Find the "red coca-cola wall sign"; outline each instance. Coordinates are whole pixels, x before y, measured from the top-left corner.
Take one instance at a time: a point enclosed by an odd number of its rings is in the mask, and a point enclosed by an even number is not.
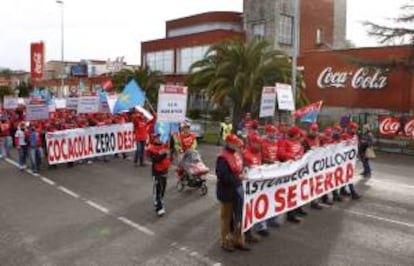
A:
[[[304,91],[310,102],[317,102],[322,100],[324,103],[324,107],[336,107],[370,109],[382,109],[402,112],[406,113],[414,110],[414,76],[409,68],[401,67],[394,67],[387,64],[383,64],[384,67],[377,67],[376,62],[404,62],[411,56],[412,48],[408,46],[400,46],[396,47],[390,46],[391,47],[353,49],[326,51],[310,51],[302,54],[299,58],[299,65],[303,67],[303,75],[306,85],[306,90]],[[372,62],[373,66],[366,66],[357,62]]]
[[[381,135],[390,136],[394,136],[399,135],[411,138],[414,138],[414,118],[403,118],[403,119],[396,117],[386,116],[382,116],[384,117],[380,117],[379,130],[379,131]]]

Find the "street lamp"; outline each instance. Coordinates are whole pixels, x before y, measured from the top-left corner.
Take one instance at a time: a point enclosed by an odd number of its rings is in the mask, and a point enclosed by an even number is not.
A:
[[[61,0],[55,0],[57,1],[55,2],[61,6],[61,94],[63,94],[64,86],[64,76],[65,72],[64,55],[64,2]]]

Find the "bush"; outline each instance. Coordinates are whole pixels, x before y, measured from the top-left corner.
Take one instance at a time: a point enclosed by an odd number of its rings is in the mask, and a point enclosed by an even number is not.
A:
[[[225,117],[229,116],[230,113],[228,109],[226,108],[220,107],[222,108],[215,109],[210,111],[211,119],[214,121],[223,121]]]
[[[192,119],[199,119],[201,114],[201,110],[199,109],[192,109],[188,110],[188,117]]]

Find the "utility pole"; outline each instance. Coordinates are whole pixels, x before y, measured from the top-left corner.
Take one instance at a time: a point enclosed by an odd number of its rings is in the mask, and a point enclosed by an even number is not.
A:
[[[56,3],[60,5],[61,7],[61,74],[61,85],[60,96],[63,96],[64,88],[64,77],[65,73],[64,54],[64,2],[61,0],[56,0]]]
[[[299,27],[300,13],[299,8],[300,10],[300,5],[299,0],[293,0],[293,33],[292,40],[293,44],[292,51],[292,79],[291,81],[293,96],[295,104],[295,109],[296,107],[296,98],[297,90],[296,92],[297,84],[296,80],[297,78],[297,60],[299,48],[299,41],[300,31]]]

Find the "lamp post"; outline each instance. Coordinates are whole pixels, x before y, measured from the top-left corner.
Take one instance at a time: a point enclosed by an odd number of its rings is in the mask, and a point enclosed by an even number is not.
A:
[[[299,17],[300,12],[299,9],[300,7],[299,0],[293,0],[293,36],[292,61],[292,78],[291,82],[292,86],[293,96],[295,104],[296,104],[296,96],[297,92],[296,90],[297,84],[296,80],[297,76],[297,59],[299,47],[299,21],[300,15]]]
[[[65,72],[64,55],[64,2],[61,0],[56,0],[56,3],[60,5],[61,9],[61,87],[60,96],[62,96],[64,89],[64,76]]]

